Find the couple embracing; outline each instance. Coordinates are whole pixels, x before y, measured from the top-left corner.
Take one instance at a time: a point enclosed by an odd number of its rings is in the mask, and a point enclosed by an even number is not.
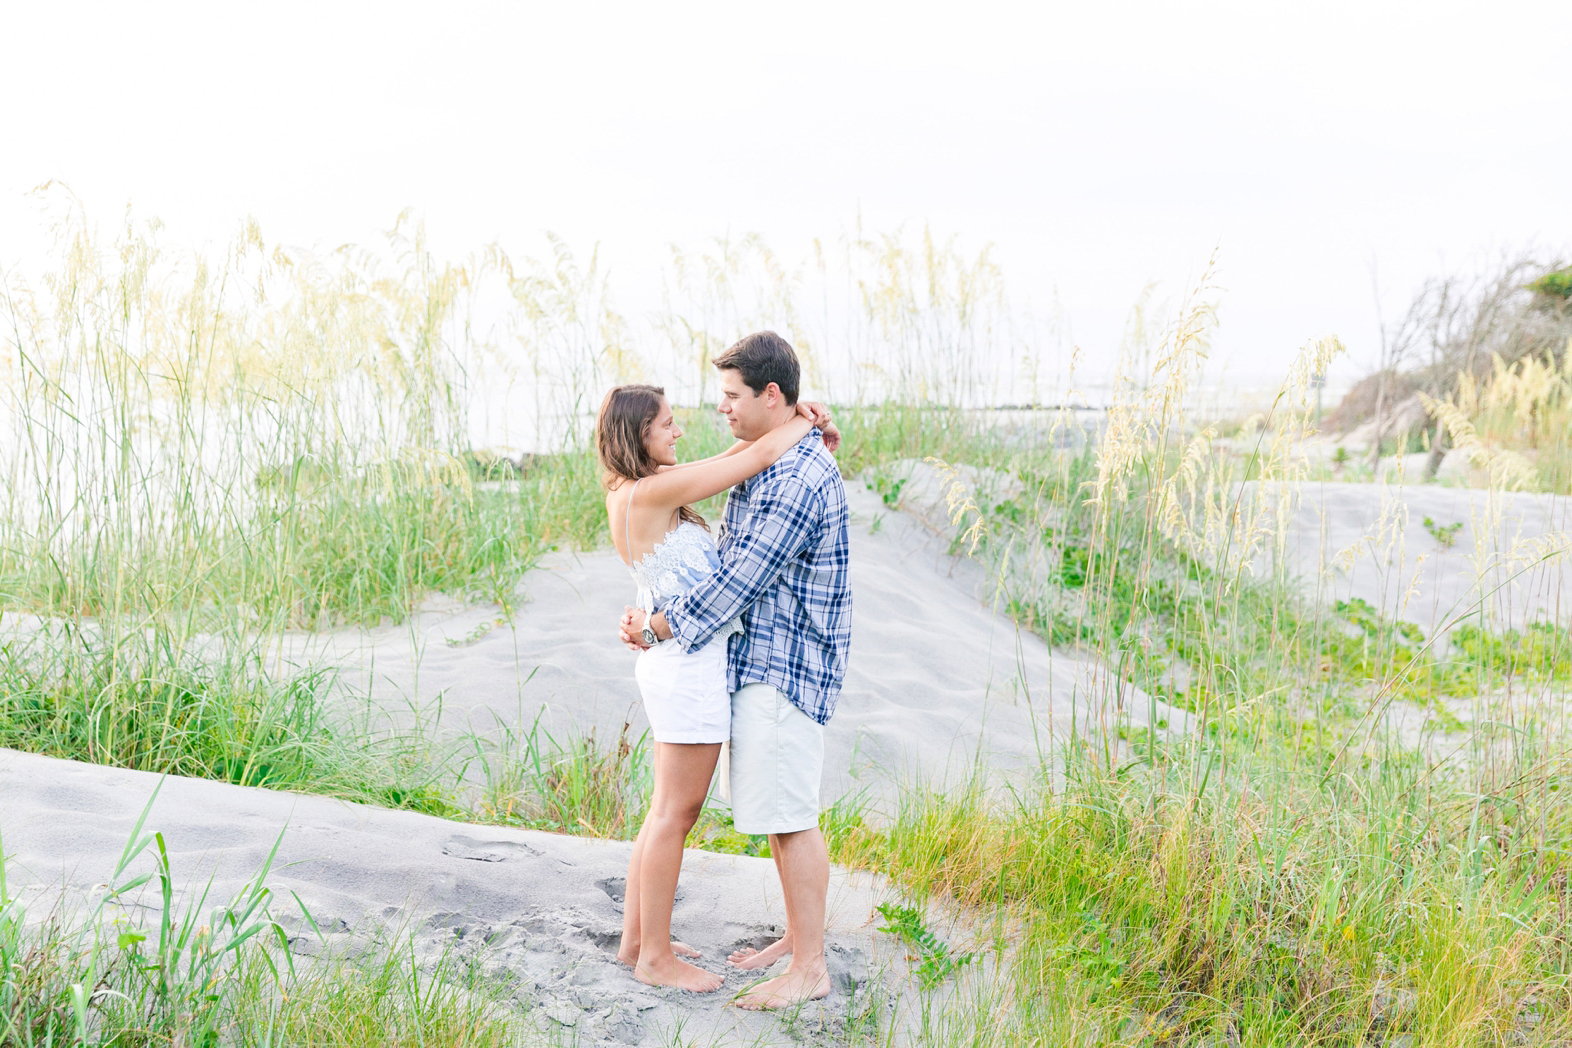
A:
[[[635,671],[654,741],[655,793],[634,847],[625,890],[625,917],[619,958],[644,982],[706,993],[720,988],[723,977],[683,960],[699,953],[670,937],[670,921],[684,843],[702,808],[723,743],[729,740],[729,787],[735,827],[741,833],[767,835],[785,899],[786,929],[781,939],[760,951],[738,950],[727,961],[737,968],[762,971],[790,953],[789,969],[738,997],[739,1007],[769,1010],[829,994],[823,943],[829,864],[818,820],[824,732],[842,685],[850,639],[849,537],[846,495],[832,453],[840,439],[822,405],[798,402],[800,368],[790,344],[771,331],[748,335],[712,361],[722,376],[720,410],[738,441],[720,456],[679,464],[674,447],[682,432],[661,389],[644,385],[619,386],[606,396],[596,430],[611,536],[638,584],[638,606],[626,609],[620,626],[622,641],[640,652]],[[690,505],[729,489],[724,523],[717,543]]]

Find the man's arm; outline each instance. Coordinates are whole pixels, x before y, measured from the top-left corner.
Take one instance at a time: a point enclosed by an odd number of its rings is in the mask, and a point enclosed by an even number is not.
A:
[[[675,636],[684,650],[694,651],[706,644],[720,628],[757,600],[769,586],[779,578],[787,561],[808,546],[823,515],[822,495],[794,473],[750,496],[750,528],[733,538],[724,566],[682,597],[672,598],[653,616],[652,627],[659,637]]]

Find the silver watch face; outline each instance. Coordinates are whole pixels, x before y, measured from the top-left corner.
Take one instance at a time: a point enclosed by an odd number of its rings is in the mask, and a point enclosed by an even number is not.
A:
[[[642,630],[642,637],[645,643],[652,646],[659,642],[655,633],[651,627],[647,625]]]

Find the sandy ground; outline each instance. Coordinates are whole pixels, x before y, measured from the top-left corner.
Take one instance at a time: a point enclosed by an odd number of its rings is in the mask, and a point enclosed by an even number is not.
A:
[[[947,543],[917,518],[893,510],[862,484],[847,485],[852,509],[853,642],[844,692],[826,735],[825,804],[849,795],[885,811],[915,778],[943,786],[965,778],[981,759],[991,771],[1013,774],[1042,768],[1050,741],[1076,731],[1099,738],[1115,738],[1119,727],[1183,730],[1189,714],[1154,701],[1130,685],[1110,680],[1096,663],[1051,648],[978,602],[976,567],[947,555]],[[337,667],[346,693],[365,697],[396,721],[420,720],[440,734],[474,733],[493,737],[537,724],[559,741],[594,731],[598,740],[613,740],[626,721],[636,735],[646,729],[632,673],[634,656],[615,641],[617,619],[634,592],[629,573],[613,551],[552,554],[526,580],[527,603],[500,625],[494,607],[431,607],[400,627],[281,638],[280,661],[290,665],[330,664]]]
[[[293,929],[292,950],[303,955],[364,949],[374,939],[413,940],[417,956],[473,959],[513,992],[543,1032],[586,1044],[669,1044],[680,1029],[684,1044],[777,1044],[781,1019],[727,1007],[727,1001],[760,976],[726,967],[724,957],[737,946],[776,938],[785,915],[770,860],[688,851],[674,916],[674,933],[703,952],[702,966],[728,975],[722,990],[704,996],[642,986],[616,960],[629,844],[461,823],[333,800],[188,779],[164,779],[144,828],[165,834],[181,904],[213,878],[207,906],[228,901],[262,865],[281,830],[287,828],[269,883],[277,893],[273,914]],[[41,918],[62,894],[79,906],[108,878],[160,777],[0,750],[4,843],[11,889]],[[876,903],[892,896],[872,876],[832,873],[827,954],[835,992],[787,1017],[810,1043],[837,1042],[849,1016],[879,1008],[884,1026],[905,1021],[894,1005],[907,984],[904,949],[877,930]],[[113,913],[140,927],[157,918],[155,881]],[[314,935],[285,889],[298,893],[325,934]],[[152,870],[151,856],[143,855],[135,869]]]
[[[1359,597],[1390,616],[1415,623],[1429,636],[1483,610],[1487,623],[1519,628],[1538,619],[1566,623],[1572,611],[1572,561],[1572,498],[1534,493],[1502,493],[1419,484],[1305,483],[1289,517],[1284,565],[1306,591],[1324,603]],[[1449,545],[1424,526],[1427,517],[1439,531],[1457,523]],[[1260,558],[1257,568],[1270,570],[1270,557]]]

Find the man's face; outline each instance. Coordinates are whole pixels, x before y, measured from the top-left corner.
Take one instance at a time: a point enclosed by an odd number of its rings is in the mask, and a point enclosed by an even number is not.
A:
[[[757,395],[748,387],[739,370],[725,369],[720,372],[722,393],[717,409],[727,420],[733,435],[741,440],[756,440],[773,428],[773,420],[768,411],[780,398],[773,384]]]

